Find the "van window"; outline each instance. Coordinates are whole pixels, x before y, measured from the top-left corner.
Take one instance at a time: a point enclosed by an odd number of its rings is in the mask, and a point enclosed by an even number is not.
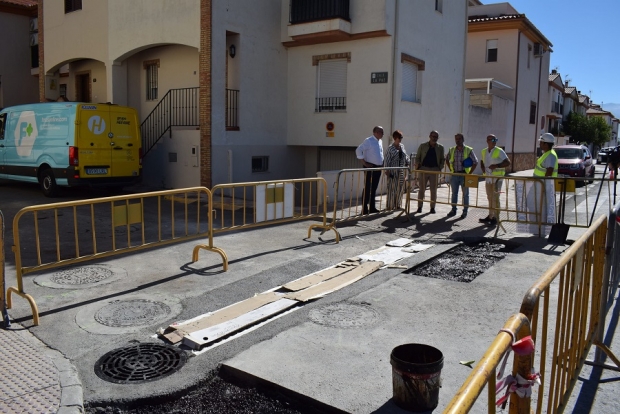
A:
[[[5,121],[6,117],[6,113],[2,114],[0,114],[0,140],[2,140],[4,139]]]

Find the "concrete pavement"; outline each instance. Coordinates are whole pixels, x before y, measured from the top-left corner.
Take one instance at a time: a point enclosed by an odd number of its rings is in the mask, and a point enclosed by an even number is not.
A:
[[[406,274],[400,269],[384,269],[326,297],[303,306],[253,331],[192,357],[178,372],[157,381],[138,384],[117,384],[104,381],[93,372],[96,361],[106,352],[135,343],[163,343],[153,336],[157,328],[221,308],[381,246],[402,236],[419,242],[434,243],[433,247],[404,260],[408,269],[439,254],[463,240],[491,237],[494,231],[476,223],[486,212],[472,210],[467,220],[447,219],[448,206],[438,206],[436,215],[421,214],[408,223],[392,215],[374,217],[341,228],[342,243],[334,244],[329,233],[323,243],[316,233],[311,240],[304,240],[309,222],[302,222],[218,235],[215,243],[226,251],[230,259],[230,270],[222,273],[219,256],[202,252],[199,262],[191,263],[191,242],[81,265],[88,277],[78,284],[67,285],[58,282],[76,275],[62,269],[25,277],[26,291],[35,297],[41,313],[41,326],[32,326],[28,304],[16,296],[10,313],[13,323],[11,330],[0,330],[0,352],[3,382],[0,412],[81,412],[83,400],[92,403],[125,402],[181,393],[205,378],[216,374],[221,364],[223,373],[245,382],[273,385],[326,411],[397,413],[402,411],[392,403],[390,352],[396,345],[417,342],[435,346],[445,354],[438,411],[442,410],[469,373],[469,368],[459,364],[459,360],[478,360],[508,317],[517,312],[525,291],[557,258],[562,251],[546,245],[544,239],[517,233],[510,225],[500,238],[521,246],[470,283],[458,283]],[[590,403],[591,412],[620,412],[613,392],[615,375],[586,368],[570,402],[576,413]],[[145,310],[149,318],[109,324],[106,318],[120,304],[162,304]],[[617,306],[610,315],[608,332],[614,332],[618,313]],[[14,269],[7,263],[7,286],[14,286]],[[620,343],[609,333],[611,349],[620,353]],[[578,238],[580,229],[572,229],[568,239]],[[484,407],[484,392],[477,407]]]

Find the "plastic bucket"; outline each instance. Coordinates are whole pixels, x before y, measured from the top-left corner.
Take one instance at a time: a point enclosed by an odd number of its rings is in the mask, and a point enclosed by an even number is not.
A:
[[[438,404],[439,390],[441,386],[441,370],[443,366],[443,353],[432,346],[421,344],[404,344],[393,349],[389,359],[392,366],[393,400],[399,407],[408,411],[418,412],[434,410]]]

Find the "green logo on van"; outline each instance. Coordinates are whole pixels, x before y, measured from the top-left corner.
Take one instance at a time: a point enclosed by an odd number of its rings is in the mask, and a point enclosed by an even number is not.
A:
[[[29,123],[26,129],[26,131],[29,137],[32,135],[33,129],[32,125],[33,124]]]

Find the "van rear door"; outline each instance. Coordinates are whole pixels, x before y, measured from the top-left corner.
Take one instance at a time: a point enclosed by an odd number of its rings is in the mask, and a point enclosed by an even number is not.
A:
[[[76,142],[79,152],[80,178],[112,177],[112,149],[113,143],[110,126],[111,125],[110,116],[109,105],[81,104],[78,106],[77,123],[77,128],[78,138]]]
[[[136,176],[140,175],[140,155],[141,141],[138,120],[136,111],[132,108],[120,106],[110,106],[110,130],[112,135],[111,142],[112,153],[111,154],[112,176],[119,177]]]

